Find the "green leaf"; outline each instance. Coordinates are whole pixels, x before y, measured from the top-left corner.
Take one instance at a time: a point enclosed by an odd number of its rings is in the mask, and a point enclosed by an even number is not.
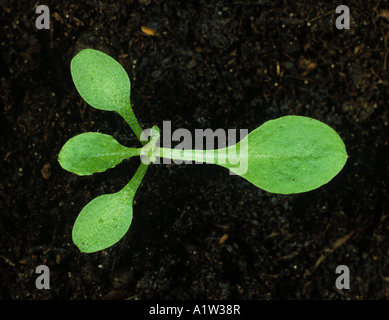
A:
[[[116,111],[122,116],[134,132],[139,140],[142,129],[132,109],[130,101],[131,84],[128,76],[125,70],[118,62],[108,55],[100,51],[92,49],[86,49],[81,51],[72,59],[70,68],[72,77],[77,90],[81,96],[88,104],[97,109],[108,111]]]
[[[78,216],[73,227],[72,234],[73,243],[83,252],[90,253],[102,250],[111,246],[120,240],[126,233],[131,225],[133,214],[133,210],[132,206],[134,197],[147,169],[147,165],[141,164],[131,181],[120,191],[116,193],[102,195],[89,202],[82,210]]]
[[[118,192],[119,193],[102,195],[94,199],[85,206],[77,218],[73,228],[72,237],[73,241],[81,252],[90,253],[102,250],[114,244],[118,241],[125,235],[129,228],[132,220],[133,214],[132,204],[130,200],[124,193]]]
[[[75,85],[79,93],[86,102],[95,108],[108,111],[118,111],[130,107],[130,89],[131,87],[129,78],[124,68],[115,60],[108,55],[100,51],[91,49],[86,49],[79,52],[71,61],[71,74]]]
[[[258,187],[273,193],[288,194],[306,192],[317,188],[327,183],[337,175],[344,166],[348,157],[344,143],[337,133],[329,126],[317,120],[311,118],[299,116],[285,116],[265,123],[250,133],[236,145],[240,153],[240,162],[247,158],[247,169],[243,172],[234,165],[229,163],[221,165],[251,182]],[[228,148],[229,155],[234,145]]]
[[[111,136],[106,134],[91,132],[80,134],[68,140],[60,151],[58,158],[59,164],[66,170],[81,175],[90,175],[94,173],[101,172],[114,167],[125,159],[133,156],[140,155],[140,150],[135,148],[129,148],[122,145]]]

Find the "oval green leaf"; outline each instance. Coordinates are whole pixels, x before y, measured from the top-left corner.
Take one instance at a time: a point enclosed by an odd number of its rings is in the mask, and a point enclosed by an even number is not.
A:
[[[72,59],[70,68],[73,81],[81,97],[90,105],[97,109],[109,111],[120,111],[130,107],[130,93],[131,87],[129,78],[124,68],[118,62],[108,55],[100,51],[92,49],[85,49],[81,51]]]
[[[99,172],[103,172],[110,168],[114,167],[125,159],[136,155],[140,155],[140,150],[135,148],[129,148],[122,145],[111,136],[106,134],[91,132],[80,134],[68,140],[62,148],[58,156],[58,160],[63,169],[79,175],[90,175]]]
[[[84,207],[78,216],[73,227],[72,236],[73,241],[78,248],[83,252],[90,253],[102,250],[116,243],[125,235],[129,228],[131,223],[133,214],[132,205],[132,199],[130,199],[122,192],[117,193],[102,195],[94,199]]]
[[[247,160],[246,167],[240,163],[240,168],[229,163],[221,165],[251,182],[258,187],[273,193],[284,194],[289,194],[305,192],[315,189],[327,183],[335,177],[345,165],[348,157],[344,143],[337,133],[329,126],[317,120],[301,116],[285,116],[265,123],[250,133],[236,145],[240,153],[239,158],[241,162]],[[227,148],[229,156],[233,153],[231,146]]]
[[[82,210],[78,216],[73,227],[72,234],[72,239],[75,245],[84,253],[90,253],[102,250],[111,246],[120,240],[126,233],[131,225],[133,214],[133,210],[132,206],[134,197],[147,169],[147,165],[141,164],[132,179],[123,189],[116,193],[102,195],[89,202]]]

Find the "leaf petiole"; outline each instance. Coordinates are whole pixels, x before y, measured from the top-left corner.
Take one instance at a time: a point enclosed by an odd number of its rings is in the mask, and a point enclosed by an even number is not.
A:
[[[148,165],[141,162],[138,168],[133,177],[132,177],[130,181],[120,192],[126,193],[129,197],[134,196],[143,179],[148,168]]]
[[[131,128],[134,133],[139,141],[144,145],[147,142],[142,141],[141,138],[141,134],[143,130],[140,125],[135,115],[131,106],[130,102],[128,102],[128,106],[127,107],[118,109],[117,111]]]
[[[227,148],[219,149],[210,149],[206,150],[194,149],[189,149],[185,150],[164,148],[156,147],[155,150],[155,154],[162,158],[166,158],[174,160],[185,161],[193,161],[201,163],[216,164],[224,163],[228,159]]]

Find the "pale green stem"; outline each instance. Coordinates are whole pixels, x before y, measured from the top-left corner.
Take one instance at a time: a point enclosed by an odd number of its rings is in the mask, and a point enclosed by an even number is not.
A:
[[[162,158],[168,158],[174,160],[192,161],[209,163],[210,164],[225,164],[227,160],[228,152],[226,148],[221,149],[203,150],[193,149],[195,150],[182,150],[176,149],[162,148],[156,147],[155,151],[155,155],[156,155]]]
[[[141,155],[141,152],[142,148],[134,148],[126,147],[126,150],[124,151],[128,159],[132,157]],[[120,156],[123,154],[121,153],[116,153],[118,154],[112,153],[109,155],[116,155]]]
[[[129,182],[127,184],[120,192],[126,193],[129,196],[134,196],[142,181],[148,168],[148,165],[141,163],[138,168],[136,172]]]
[[[118,112],[124,119],[131,128],[138,139],[140,142],[140,137],[143,130],[142,129],[134,113],[130,103],[125,107],[120,109],[119,108]],[[147,142],[141,142],[144,146]]]

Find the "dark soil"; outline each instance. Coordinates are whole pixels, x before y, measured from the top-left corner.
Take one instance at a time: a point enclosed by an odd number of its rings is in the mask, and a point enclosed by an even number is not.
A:
[[[335,26],[337,1],[167,1],[159,0],[117,1],[112,4],[102,1],[48,1],[51,18],[51,30],[38,30],[35,26],[35,5],[27,1],[1,0],[0,69],[1,73],[0,156],[0,299],[389,299],[389,98],[388,81],[389,1],[342,1],[351,11],[351,30],[338,30]],[[79,177],[62,169],[57,162],[58,152],[69,138],[82,132],[97,131],[111,134],[128,147],[140,145],[119,114],[92,109],[82,100],[71,81],[69,63],[76,52],[87,47],[102,50],[118,60],[128,72],[132,83],[132,99],[134,110],[143,127],[162,126],[162,120],[172,120],[173,129],[239,128],[252,130],[268,120],[291,114],[309,116],[322,121],[334,128],[344,140],[350,157],[343,171],[327,185],[307,193],[287,196],[267,193],[239,177],[229,175],[227,170],[211,165],[151,165],[137,194],[132,225],[125,237],[111,248],[94,254],[81,254],[71,239],[72,226],[80,210],[95,196],[120,190],[132,176],[140,159],[131,159],[104,173]],[[35,288],[36,267],[42,263],[50,268],[50,291]],[[350,270],[350,290],[335,289],[337,265],[347,265]],[[143,26],[153,29],[156,35],[145,34]]]

